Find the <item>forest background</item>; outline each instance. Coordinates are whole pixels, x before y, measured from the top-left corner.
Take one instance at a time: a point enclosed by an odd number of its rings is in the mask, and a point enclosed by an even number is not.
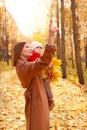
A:
[[[11,64],[12,52],[14,45],[18,42],[22,40],[25,40],[29,42],[34,41],[40,41],[44,46],[47,40],[49,19],[52,17],[57,24],[59,28],[59,32],[55,35],[55,44],[57,47],[57,51],[55,57],[56,57],[62,61],[61,70],[62,74],[61,81],[64,81],[60,83],[60,81],[54,84],[56,86],[61,86],[60,84],[64,83],[63,84],[63,90],[66,85],[66,80],[70,81],[70,83],[68,82],[70,85],[71,83],[77,86],[76,87],[76,88],[74,86],[74,91],[75,91],[77,87],[78,87],[80,91],[80,88],[82,93],[84,95],[83,93],[87,93],[87,1],[85,0],[52,0],[50,4],[50,8],[48,2],[44,0],[45,5],[47,6],[49,10],[47,13],[47,24],[45,29],[41,28],[41,27],[33,33],[32,37],[23,35],[16,23],[15,20],[11,14],[7,9],[5,5],[6,0],[0,0],[1,3],[4,3],[0,7],[0,85],[0,94],[2,95],[3,85],[5,89],[5,92],[10,91],[10,86],[8,90],[7,91],[6,84],[3,83],[6,82],[10,84],[8,85],[12,85],[17,82],[19,86],[21,85],[20,84],[17,79],[17,78],[14,73],[14,69]],[[80,111],[84,111],[85,125],[83,128],[81,125],[80,129],[77,122],[76,130],[82,130],[86,130],[87,128],[86,115],[87,117],[87,102],[85,102],[85,109],[81,104]],[[5,76],[10,78],[11,72],[13,75],[13,82],[15,83],[12,83],[12,78],[10,82],[7,77],[6,79]],[[58,125],[59,125],[56,119],[55,123],[56,125],[54,129],[56,130]],[[3,105],[2,101],[1,100],[0,107],[2,111]],[[1,125],[1,129],[7,128],[7,126]],[[70,130],[74,129],[73,127],[71,128],[70,126],[66,126],[66,130],[70,127]],[[78,115],[77,112],[76,112],[71,115]],[[1,116],[0,118],[1,122],[4,122]],[[12,120],[13,119],[7,119],[8,122]],[[16,86],[18,89],[21,88]],[[62,125],[60,129],[61,130],[62,130]],[[66,121],[65,119],[64,117],[64,121]],[[55,91],[54,88],[53,91]],[[55,110],[54,113],[56,113]],[[17,127],[13,128],[16,129],[16,128]],[[64,95],[64,90],[63,92]],[[4,98],[3,101],[5,100]],[[3,116],[3,111],[2,114]]]

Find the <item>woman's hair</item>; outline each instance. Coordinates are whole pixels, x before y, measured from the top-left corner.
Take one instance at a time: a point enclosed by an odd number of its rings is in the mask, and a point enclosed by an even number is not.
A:
[[[24,46],[27,42],[20,42],[16,44],[13,49],[12,58],[12,65],[15,66],[16,66],[18,60],[20,56],[20,54]]]

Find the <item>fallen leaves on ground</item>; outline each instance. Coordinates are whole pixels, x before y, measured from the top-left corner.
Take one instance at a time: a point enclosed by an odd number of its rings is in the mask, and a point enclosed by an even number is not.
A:
[[[51,126],[50,130],[87,130],[87,97],[79,86],[74,84],[66,79],[59,79],[58,82],[52,83],[51,85],[54,97],[55,104],[55,108],[51,111],[50,112],[50,126]],[[6,72],[1,73],[0,78],[0,130],[25,130],[25,124],[24,107],[25,102],[24,97],[24,89],[22,88],[20,83],[16,75],[15,70],[11,70]]]

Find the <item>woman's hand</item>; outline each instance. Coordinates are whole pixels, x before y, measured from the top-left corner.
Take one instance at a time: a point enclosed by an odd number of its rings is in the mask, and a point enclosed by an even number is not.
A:
[[[53,64],[51,62],[48,66],[48,68],[49,70],[53,68]]]
[[[55,34],[58,30],[58,27],[54,26],[53,25],[53,20],[51,18],[49,26],[49,37],[53,38]]]
[[[53,25],[53,20],[51,18],[49,26],[49,33],[48,40],[47,44],[53,44],[54,42],[54,36],[57,31],[58,31],[58,27],[54,26]]]

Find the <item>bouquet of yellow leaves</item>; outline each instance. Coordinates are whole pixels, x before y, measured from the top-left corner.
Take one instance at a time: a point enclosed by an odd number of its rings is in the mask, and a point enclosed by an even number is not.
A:
[[[62,76],[61,69],[61,65],[62,63],[60,59],[54,58],[52,59],[52,63],[53,67],[49,70],[49,78],[51,82],[57,81],[59,77],[60,78]]]

